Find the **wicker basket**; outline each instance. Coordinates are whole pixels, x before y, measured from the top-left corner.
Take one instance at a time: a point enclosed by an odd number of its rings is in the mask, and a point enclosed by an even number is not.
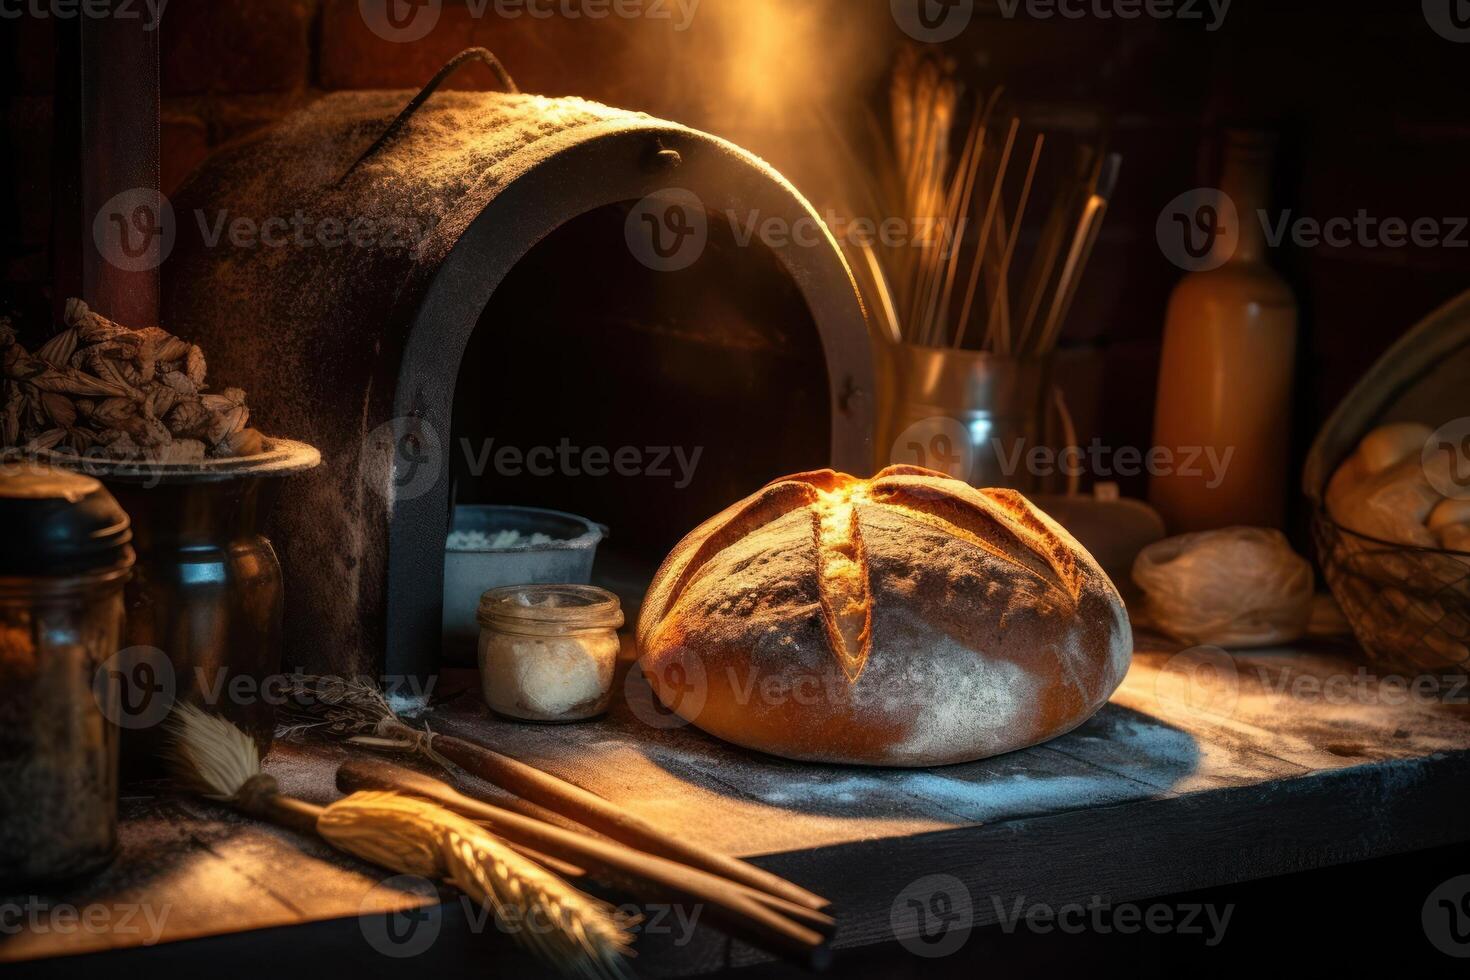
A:
[[[1415,672],[1450,669],[1465,673],[1470,659],[1470,554],[1399,545],[1362,535],[1337,525],[1320,509],[1314,514],[1313,535],[1324,578],[1370,659],[1388,669]]]
[[[1469,292],[1429,316],[1383,356],[1351,392],[1324,427],[1308,455],[1303,487],[1313,504],[1313,534],[1324,577],[1370,660],[1380,669],[1418,674],[1428,671],[1470,673],[1470,554],[1397,544],[1362,535],[1335,523],[1327,514],[1323,500],[1329,478],[1370,430],[1385,423],[1417,420],[1433,427],[1470,413],[1470,304]]]

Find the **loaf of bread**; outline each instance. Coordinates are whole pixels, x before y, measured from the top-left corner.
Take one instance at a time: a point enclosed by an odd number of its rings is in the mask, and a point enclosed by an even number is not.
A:
[[[1377,428],[1364,437],[1357,450],[1342,463],[1329,482],[1324,500],[1330,517],[1342,527],[1377,540],[1416,547],[1461,550],[1470,539],[1470,500],[1444,497],[1442,489],[1455,486],[1450,473],[1470,466],[1470,460],[1450,458],[1441,454],[1424,455],[1424,447],[1432,434],[1427,424],[1397,423]]]
[[[969,761],[1032,745],[1070,731],[1103,705],[1129,669],[1132,642],[1130,626],[1118,591],[1092,558],[1066,531],[1013,490],[976,490],[939,472],[894,466],[867,481],[827,470],[781,478],[704,523],[677,545],[654,577],[637,626],[642,668],[656,694],[669,709],[715,737],[791,759],[884,766],[929,766]]]

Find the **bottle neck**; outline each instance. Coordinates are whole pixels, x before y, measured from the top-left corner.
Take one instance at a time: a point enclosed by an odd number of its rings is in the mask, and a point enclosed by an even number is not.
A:
[[[1241,263],[1258,263],[1264,261],[1267,243],[1265,233],[1266,210],[1269,206],[1272,151],[1262,138],[1232,137],[1227,147],[1220,188],[1234,204],[1238,226],[1231,261]]]

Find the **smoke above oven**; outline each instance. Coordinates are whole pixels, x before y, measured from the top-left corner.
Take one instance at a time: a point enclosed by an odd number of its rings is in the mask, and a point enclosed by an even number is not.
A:
[[[700,0],[685,30],[676,30],[677,18],[622,31],[628,41],[620,63],[633,81],[624,103],[709,131],[762,155],[799,184],[825,151],[822,145],[824,120],[847,116],[873,91],[886,71],[895,33],[888,4],[835,0]]]

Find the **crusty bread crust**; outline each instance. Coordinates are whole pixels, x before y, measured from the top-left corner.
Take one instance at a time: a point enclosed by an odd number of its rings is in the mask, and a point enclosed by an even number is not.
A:
[[[1013,490],[977,490],[935,471],[893,466],[867,481],[826,470],[783,478],[708,520],[677,545],[653,579],[639,622],[638,639],[644,673],[663,704],[699,728],[736,744],[792,759],[885,766],[929,766],[969,761],[1021,748],[1064,734],[1091,716],[1119,685],[1130,664],[1132,637],[1122,600],[1096,562],[1066,531]]]

